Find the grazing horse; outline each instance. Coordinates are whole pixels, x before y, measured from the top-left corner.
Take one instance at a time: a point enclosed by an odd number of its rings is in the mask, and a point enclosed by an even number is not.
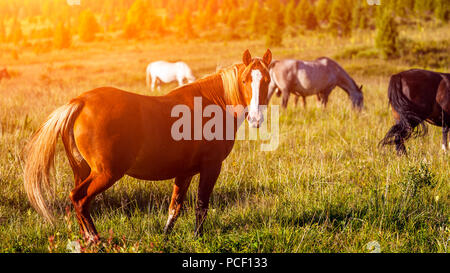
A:
[[[11,77],[6,68],[2,68],[4,69],[0,70],[0,80],[4,79],[2,78],[7,78],[7,79],[11,78]]]
[[[167,83],[177,81],[179,86],[183,85],[186,79],[188,83],[195,81],[195,77],[193,75],[191,70],[187,64],[183,62],[172,63],[164,61],[157,61],[149,64],[146,69],[146,83],[148,88],[151,88],[151,91],[154,91],[156,85],[160,90],[160,82]]]
[[[316,94],[318,99],[325,107],[328,101],[328,97],[332,90],[337,86],[343,89],[349,96],[352,101],[354,107],[361,109],[363,105],[363,101],[362,86],[358,87],[355,82],[342,67],[332,60],[323,56],[313,61],[305,61],[289,59],[283,60],[276,60],[272,62],[269,69],[272,80],[269,86],[269,101],[273,94],[277,91],[277,96],[283,95],[282,100],[282,106],[286,109],[290,93],[296,94],[295,104],[297,104],[298,96],[302,97],[304,106],[306,107],[306,97]]]
[[[412,137],[422,136],[427,133],[425,121],[433,125],[443,127],[443,142],[442,147],[445,152],[448,148],[447,137],[450,125],[450,87],[449,74],[417,69],[414,69],[401,72],[391,76],[388,89],[388,93],[389,103],[392,109],[396,124],[392,126],[386,135],[380,142],[381,146],[396,144],[396,150],[398,155],[407,154],[404,141]]]
[[[268,70],[272,55],[269,49],[262,58],[252,58],[248,50],[243,53],[243,63],[235,65],[190,84],[179,87],[164,96],[144,96],[109,87],[102,87],[84,93],[54,111],[36,132],[27,146],[24,173],[25,190],[32,206],[51,222],[52,216],[42,194],[50,189],[50,170],[52,169],[57,139],[61,136],[69,162],[74,174],[75,187],[70,193],[70,198],[75,209],[81,231],[92,241],[99,238],[89,211],[90,204],[95,196],[109,188],[124,175],[147,180],[163,180],[175,178],[172,197],[169,208],[169,216],[164,229],[166,233],[170,232],[178,216],[193,175],[200,174],[196,212],[196,221],[195,234],[201,236],[203,223],[206,217],[210,196],[221,170],[222,163],[231,151],[234,144],[234,137],[228,138],[229,125],[227,121],[227,139],[222,136],[209,140],[202,133],[202,129],[209,120],[205,119],[200,111],[200,126],[195,125],[199,112],[198,106],[205,110],[204,116],[211,117],[211,113],[206,114],[206,108],[210,106],[221,110],[220,115],[216,111],[214,117],[221,116],[220,123],[231,118],[233,137],[246,116],[251,127],[259,127],[263,120],[262,105],[266,104],[270,76]],[[172,126],[178,121],[173,109],[182,109],[185,113],[184,118],[193,124],[194,140],[189,133],[185,139],[175,139]],[[201,99],[200,106],[196,105],[196,100]],[[249,105],[249,111],[244,110]]]

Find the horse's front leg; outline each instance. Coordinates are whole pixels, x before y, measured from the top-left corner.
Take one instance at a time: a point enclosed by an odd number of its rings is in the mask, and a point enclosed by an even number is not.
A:
[[[181,77],[183,78],[179,78],[177,79],[178,85],[179,86],[183,85],[184,83],[185,78]]]
[[[170,205],[169,206],[169,216],[166,224],[164,229],[164,233],[169,234],[172,230],[182,208],[183,203],[188,189],[192,179],[192,175],[187,177],[176,177],[174,183],[172,196]]]
[[[443,125],[442,136],[442,149],[445,151],[443,152],[447,152],[448,148],[448,133],[450,129],[446,124]]]
[[[278,88],[272,80],[269,84],[268,88],[267,103],[268,104],[270,100],[273,95],[273,94],[277,92],[277,88]]]
[[[299,99],[299,95],[293,95],[295,96],[294,99],[294,106],[297,107],[298,101]]]
[[[290,94],[289,91],[285,90],[282,90],[283,97],[282,98],[282,106],[283,108],[287,108],[288,103]]]
[[[221,162],[213,165],[205,166],[200,173],[200,178],[198,192],[198,196],[196,210],[196,214],[195,237],[203,235],[203,224],[206,218],[208,209],[210,196],[221,170]]]

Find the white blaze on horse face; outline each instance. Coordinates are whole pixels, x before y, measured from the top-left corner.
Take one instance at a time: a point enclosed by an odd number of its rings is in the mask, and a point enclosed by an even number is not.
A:
[[[262,77],[262,75],[260,71],[255,69],[251,71],[252,83],[251,81],[252,92],[252,96],[249,108],[248,120],[250,125],[255,128],[258,128],[262,123],[264,119],[262,114],[259,108],[259,99],[260,85]]]

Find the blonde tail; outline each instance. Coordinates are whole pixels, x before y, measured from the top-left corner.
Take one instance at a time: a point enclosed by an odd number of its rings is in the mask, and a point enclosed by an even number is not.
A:
[[[34,135],[26,148],[25,164],[24,169],[24,184],[27,195],[30,202],[37,211],[39,213],[52,223],[54,219],[46,202],[43,197],[43,193],[54,193],[51,186],[50,173],[54,166],[54,159],[56,143],[60,134],[73,129],[73,121],[82,107],[83,103],[73,101],[55,110],[48,118],[46,122],[42,124],[40,128]]]

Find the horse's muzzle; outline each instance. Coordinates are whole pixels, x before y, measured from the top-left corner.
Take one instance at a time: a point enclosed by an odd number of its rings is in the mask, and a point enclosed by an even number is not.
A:
[[[252,128],[259,128],[262,124],[264,121],[264,117],[262,113],[263,112],[258,111],[258,112],[254,114],[250,113],[248,114],[247,119],[247,120],[249,124]]]

